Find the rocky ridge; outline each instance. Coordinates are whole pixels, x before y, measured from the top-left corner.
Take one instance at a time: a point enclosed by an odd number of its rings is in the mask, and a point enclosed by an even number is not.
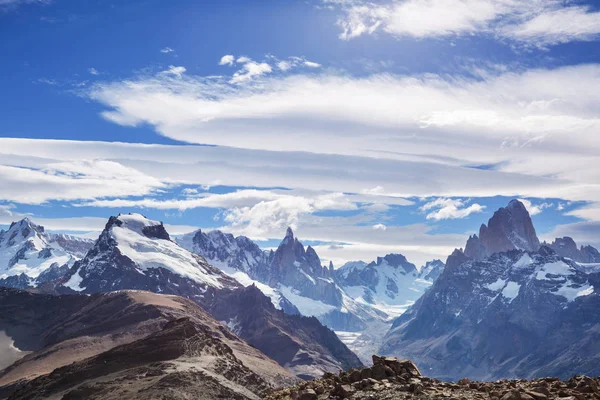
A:
[[[432,399],[469,400],[583,400],[600,398],[600,377],[594,378],[583,376],[577,376],[565,381],[555,378],[544,378],[532,380],[499,380],[492,382],[484,382],[472,381],[466,378],[461,379],[456,382],[445,382],[424,376],[413,362],[392,357],[383,357],[373,356],[373,367],[351,370],[337,374],[326,374],[323,378],[273,392],[266,397],[267,400],[325,400],[329,399],[372,400]]]
[[[90,295],[71,295],[51,296],[10,289],[0,289],[0,330],[4,330],[14,341],[15,347],[30,352],[0,373],[0,398],[19,399],[38,399],[47,398],[78,399],[159,398],[166,395],[171,399],[186,399],[190,396],[202,399],[229,398],[258,400],[266,389],[291,383],[297,380],[287,371],[224,327],[195,303],[187,299],[138,291],[123,291]]]

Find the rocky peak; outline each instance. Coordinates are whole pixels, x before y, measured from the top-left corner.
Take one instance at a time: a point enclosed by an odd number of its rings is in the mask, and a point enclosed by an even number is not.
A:
[[[43,226],[34,224],[28,217],[16,222],[12,222],[8,230],[0,232],[0,240],[5,247],[9,247],[27,240],[36,235],[40,236],[44,234],[45,230]]]
[[[496,211],[489,221],[487,225],[482,224],[479,231],[479,236],[475,235],[470,237],[467,243],[464,254],[468,257],[473,259],[480,260],[492,254],[513,250],[537,251],[540,247],[540,243],[538,238],[530,216],[523,203],[517,200],[511,200],[507,206]]]
[[[406,274],[417,272],[416,266],[408,261],[404,255],[400,254],[389,254],[383,257],[377,257],[375,264],[376,266],[380,266],[385,263],[390,266],[397,268],[402,268]]]
[[[582,263],[596,263],[600,262],[600,252],[592,246],[582,246],[578,249],[576,242],[570,237],[564,237],[562,238],[557,238],[550,244],[545,244],[555,252],[561,256]]]
[[[441,274],[445,267],[445,263],[438,259],[426,262],[425,266],[422,267],[420,273],[420,277],[426,280],[431,281],[435,281]]]
[[[447,257],[446,264],[446,269],[449,270],[454,268],[469,260],[469,257],[466,256],[462,249],[455,249],[451,255]]]
[[[288,227],[286,231],[286,234],[281,244],[285,244],[289,242],[294,242],[294,235],[293,231],[291,227]]]

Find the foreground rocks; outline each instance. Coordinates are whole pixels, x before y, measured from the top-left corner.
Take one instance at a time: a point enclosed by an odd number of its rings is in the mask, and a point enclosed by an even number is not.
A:
[[[394,357],[383,357],[373,356],[373,366],[368,368],[354,369],[336,374],[325,374],[322,379],[307,382],[271,393],[267,396],[267,400],[314,400],[337,399],[366,400],[426,399],[471,400],[479,399],[484,400],[577,400],[600,399],[600,377],[595,378],[577,376],[563,382],[557,378],[546,378],[531,380],[501,380],[493,382],[478,382],[463,378],[456,383],[444,382],[423,376],[415,364],[408,360],[399,360]]]

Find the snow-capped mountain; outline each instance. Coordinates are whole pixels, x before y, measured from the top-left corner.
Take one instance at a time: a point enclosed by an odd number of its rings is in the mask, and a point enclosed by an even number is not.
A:
[[[73,264],[84,255],[93,245],[94,241],[67,235],[50,233],[45,231],[44,227],[33,223],[28,217],[17,222],[13,222],[7,231],[0,231],[0,286],[4,286],[23,289],[35,287],[64,275]]]
[[[383,353],[400,355],[413,359],[433,376],[454,379],[465,377],[476,379],[496,379],[500,377],[569,376],[576,374],[600,374],[600,348],[596,345],[600,337],[600,274],[588,271],[575,261],[561,256],[548,246],[537,247],[538,237],[526,236],[534,232],[529,215],[513,200],[507,208],[499,210],[490,221],[483,246],[487,253],[499,248],[503,251],[484,256],[479,252],[464,252],[457,250],[448,258],[444,271],[427,292],[405,313],[395,321],[381,349]]]
[[[331,268],[323,267],[315,250],[310,246],[305,248],[289,227],[285,236],[275,251],[262,251],[252,240],[242,236],[237,237],[217,231],[207,232],[197,231],[179,238],[178,243],[189,250],[200,255],[246,286],[254,285],[270,298],[275,306],[290,314],[298,314],[317,317],[322,322],[333,329],[355,330],[364,328],[364,322],[355,314],[362,312],[360,305],[348,304],[353,302],[333,280]]]
[[[335,330],[341,339],[364,360],[368,360],[379,345],[384,334],[391,325],[391,320],[406,310],[430,285],[443,268],[443,262],[430,262],[421,273],[401,255],[388,255],[368,264],[361,261],[348,263],[336,271],[330,262],[328,267],[323,266],[319,257],[311,246],[304,247],[289,227],[285,236],[275,251],[263,251],[251,240],[242,236],[237,237],[218,231],[205,232],[197,231],[177,239],[178,243],[189,250],[203,256],[211,264],[218,267],[245,286],[254,285],[270,298],[273,304],[287,313],[316,317],[324,324]]]
[[[361,303],[367,304],[384,312],[390,316],[397,316],[401,314],[422,295],[425,290],[431,285],[431,281],[422,279],[415,265],[411,263],[401,254],[389,254],[384,257],[379,257],[374,261],[368,264],[363,262],[350,262],[335,271],[335,280],[351,298]]]
[[[445,267],[445,263],[438,259],[434,259],[436,260],[429,261],[422,267],[419,273],[419,277],[427,281],[434,282],[440,276],[443,271]]]
[[[82,260],[76,263],[66,276],[62,286],[63,290],[69,289],[77,292],[92,293],[128,289],[148,290],[153,292],[175,294],[193,298],[203,297],[207,291],[227,287],[240,287],[239,283],[208,263],[201,257],[184,249],[171,240],[162,223],[149,220],[139,214],[127,214],[110,218],[106,226],[93,247]]]

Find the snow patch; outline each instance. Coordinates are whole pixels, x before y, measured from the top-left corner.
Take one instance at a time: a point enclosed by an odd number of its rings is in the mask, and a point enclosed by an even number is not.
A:
[[[521,285],[515,282],[509,281],[503,289],[502,291],[502,295],[506,298],[510,300],[511,303],[517,296],[518,296]]]
[[[80,286],[83,280],[84,279],[80,276],[80,272],[78,269],[70,278],[67,282],[62,285],[78,292],[85,290],[85,287]]]

